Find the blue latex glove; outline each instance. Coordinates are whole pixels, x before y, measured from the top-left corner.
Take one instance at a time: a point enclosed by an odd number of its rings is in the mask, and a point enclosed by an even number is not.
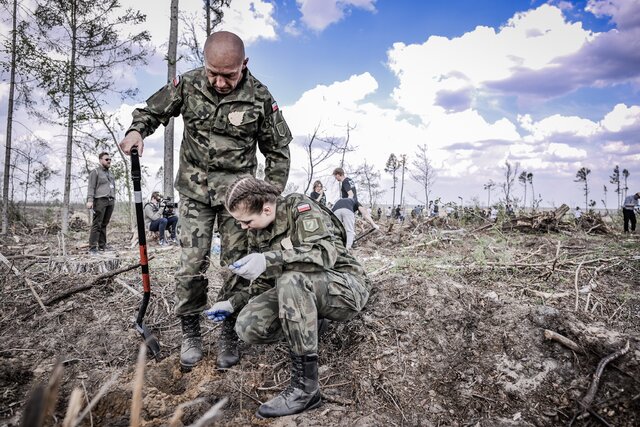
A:
[[[266,269],[266,257],[261,253],[252,253],[235,262],[228,267],[231,272],[249,280],[253,280],[260,276]]]
[[[205,316],[210,320],[215,322],[219,322],[224,320],[234,312],[233,306],[231,304],[229,300],[216,302],[209,310],[204,311]]]

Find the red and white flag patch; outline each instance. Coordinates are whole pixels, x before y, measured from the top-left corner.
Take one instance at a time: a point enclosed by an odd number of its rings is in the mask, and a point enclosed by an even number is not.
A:
[[[172,82],[175,88],[176,87],[177,87],[180,82],[180,77],[178,74],[173,80]]]
[[[279,108],[276,101],[273,101],[272,106],[272,112],[274,112],[278,111]]]
[[[299,204],[297,207],[298,212],[300,213],[305,212],[311,210],[311,208],[310,204],[306,203],[302,203],[304,204]]]

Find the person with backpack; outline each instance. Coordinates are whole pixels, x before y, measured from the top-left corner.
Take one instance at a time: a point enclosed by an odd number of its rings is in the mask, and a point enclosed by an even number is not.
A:
[[[346,233],[341,223],[330,210],[314,202],[306,195],[293,193],[283,197],[279,188],[250,176],[234,182],[226,192],[225,207],[242,228],[248,230],[249,254],[228,267],[231,273],[260,284],[261,289],[237,315],[236,332],[243,341],[252,344],[265,344],[278,343],[283,337],[288,344],[291,361],[291,384],[276,397],[262,404],[256,414],[261,417],[275,417],[289,415],[312,409],[320,405],[321,395],[318,380],[318,324],[325,320],[348,321],[363,309],[369,297],[370,283],[363,267],[346,249]],[[223,301],[213,305],[205,314],[210,320],[221,321],[234,313],[231,302]]]

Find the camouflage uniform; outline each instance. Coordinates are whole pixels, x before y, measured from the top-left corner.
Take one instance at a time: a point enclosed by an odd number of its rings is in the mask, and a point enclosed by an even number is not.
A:
[[[300,355],[317,352],[317,321],[318,317],[339,321],[350,320],[362,309],[368,300],[370,283],[363,268],[353,256],[345,249],[344,230],[338,219],[327,209],[312,202],[310,198],[300,194],[292,194],[277,200],[275,221],[266,229],[249,231],[249,252],[260,252],[265,255],[267,269],[252,286],[252,292],[258,295],[251,299],[238,316],[235,329],[239,337],[248,343],[272,343],[280,340],[284,335],[293,353]]]
[[[223,206],[224,196],[229,185],[240,175],[255,175],[257,167],[256,151],[257,147],[265,157],[265,180],[284,189],[288,177],[290,162],[288,145],[291,140],[291,133],[276,103],[266,87],[245,70],[243,78],[233,92],[224,96],[219,96],[209,84],[203,68],[197,68],[175,79],[149,98],[146,107],[133,111],[133,122],[128,131],[137,130],[144,138],[153,133],[160,124],[166,125],[171,117],[182,115],[184,122],[184,132],[180,150],[179,166],[175,186],[180,195],[178,232],[181,246],[181,265],[176,274],[176,293],[178,300],[175,313],[180,316],[199,313],[207,307],[207,280],[205,274],[208,267],[213,228],[217,218],[221,238],[221,266],[229,264],[245,255],[247,246],[246,232],[234,222]],[[248,281],[232,275],[224,284],[219,296],[220,300],[230,299],[235,310],[239,310],[248,300]]]

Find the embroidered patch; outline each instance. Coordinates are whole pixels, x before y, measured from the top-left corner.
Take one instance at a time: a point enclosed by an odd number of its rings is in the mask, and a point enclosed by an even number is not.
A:
[[[172,83],[173,82],[174,87],[177,87],[180,82],[180,76],[178,75],[173,79]]]
[[[237,126],[241,125],[244,117],[244,111],[236,111],[234,112],[229,112],[228,117],[229,121],[232,125]]]
[[[279,108],[276,101],[275,100],[272,104],[272,112],[276,112]]]
[[[312,232],[316,231],[319,227],[318,219],[314,218],[310,218],[308,219],[303,220],[303,229],[308,232]]]
[[[297,209],[299,213],[305,212],[311,210],[311,206],[307,203],[304,203],[297,206]]]

